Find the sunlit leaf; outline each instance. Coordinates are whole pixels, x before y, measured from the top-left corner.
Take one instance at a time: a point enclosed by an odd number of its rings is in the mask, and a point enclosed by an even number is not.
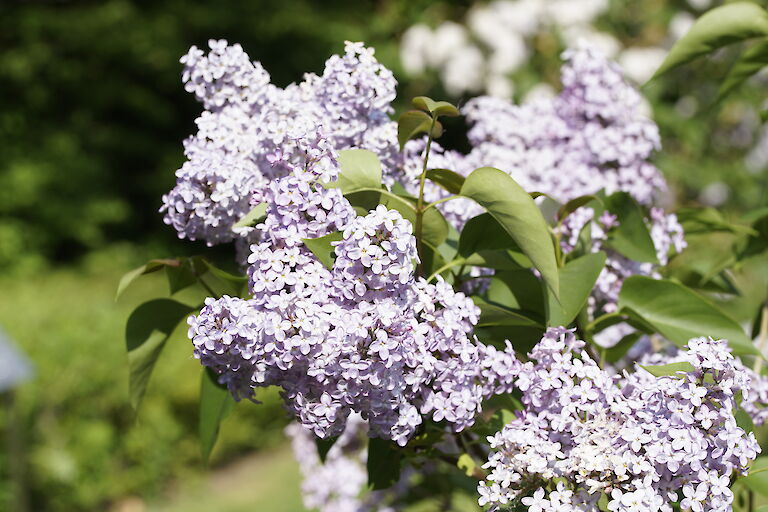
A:
[[[474,170],[462,186],[461,195],[472,199],[485,208],[512,238],[537,269],[556,297],[559,297],[559,287],[556,256],[549,228],[533,199],[507,174],[497,169],[486,167]]]
[[[733,2],[713,9],[707,12],[700,17],[686,34],[675,43],[664,61],[655,73],[653,79],[676,67],[689,62],[703,55],[711,53],[721,47],[743,40],[768,35],[768,14],[760,5],[750,2]]]
[[[757,355],[758,351],[738,323],[707,299],[682,285],[671,281],[637,275],[625,279],[619,297],[619,309],[631,316],[636,315],[662,335],[679,346],[683,346],[693,337],[710,336],[716,339],[727,339],[735,355],[753,354]]]

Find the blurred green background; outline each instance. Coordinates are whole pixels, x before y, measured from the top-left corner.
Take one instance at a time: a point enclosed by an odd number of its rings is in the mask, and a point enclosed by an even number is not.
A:
[[[241,43],[252,59],[261,61],[279,86],[300,79],[305,71],[321,72],[326,57],[341,50],[345,39],[366,41],[400,80],[399,105],[416,94],[447,97],[438,79],[428,73],[406,77],[399,62],[399,38],[414,22],[435,25],[444,20],[461,20],[473,2],[434,2],[422,0],[331,1],[289,0],[229,0],[215,2],[96,0],[3,1],[0,10],[0,325],[35,364],[35,378],[18,388],[14,407],[0,410],[0,430],[7,431],[13,417],[21,427],[25,465],[22,475],[30,510],[196,511],[301,510],[296,467],[281,433],[287,421],[276,394],[267,392],[260,407],[242,403],[225,423],[209,471],[203,467],[197,442],[197,400],[200,370],[181,329],[163,354],[138,417],[129,406],[123,330],[128,313],[145,299],[163,293],[161,277],[145,279],[116,303],[112,300],[120,275],[150,258],[201,253],[205,246],[178,242],[157,211],[161,195],[174,185],[174,171],[183,161],[181,140],[192,132],[201,108],[182,88],[178,59],[193,44],[204,47],[210,37]],[[760,117],[766,81],[758,76],[721,105],[712,105],[718,82],[732,61],[733,52],[727,49],[715,58],[678,71],[644,89],[662,131],[664,148],[656,161],[671,182],[670,205],[698,204],[713,184],[721,191],[718,203],[731,217],[766,203],[766,167],[745,164],[745,155],[760,145]],[[686,1],[615,2],[598,21],[600,27],[633,44],[658,44],[676,12],[697,13]],[[516,79],[525,85],[545,81],[557,86],[560,45],[553,34],[532,41],[535,53]],[[13,489],[7,449],[0,449],[0,510],[10,510]]]

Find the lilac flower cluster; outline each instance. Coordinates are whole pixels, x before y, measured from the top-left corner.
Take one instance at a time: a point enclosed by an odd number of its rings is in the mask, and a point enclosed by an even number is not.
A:
[[[509,346],[506,351],[484,346],[470,336],[480,312],[470,299],[440,280],[434,285],[414,277],[413,269],[417,256],[411,224],[397,213],[382,206],[359,218],[336,188],[325,189],[320,183],[333,175],[332,158],[314,158],[266,186],[258,199],[268,205],[266,221],[258,227],[264,235],[262,242],[252,246],[248,272],[253,299],[229,298],[209,299],[199,315],[188,320],[197,358],[217,372],[236,398],[252,398],[255,388],[272,385],[282,386],[286,404],[302,424],[322,438],[341,434],[350,412],[359,413],[368,421],[371,435],[405,444],[422,422],[422,415],[429,415],[436,421],[445,420],[456,432],[472,425],[485,397],[511,390],[513,370],[517,363]],[[331,270],[324,267],[305,246],[302,239],[319,237],[340,230],[342,239],[334,244],[336,258]]]
[[[585,344],[564,328],[550,328],[518,371],[516,385],[522,392],[525,409],[490,440],[492,452],[485,466],[490,475],[479,485],[480,504],[495,507],[520,503],[538,511],[599,510],[598,502],[603,495],[608,497],[608,509],[614,512],[673,511],[671,504],[679,501],[682,511],[730,511],[733,495],[729,488],[731,476],[745,473],[761,448],[753,436],[738,427],[734,416],[737,392],[749,393],[750,377],[738,368],[725,341],[700,338],[690,340],[683,358],[692,365],[692,371],[658,379],[643,370],[617,377],[603,370],[582,349]]]
[[[291,168],[305,160],[304,141],[320,130],[333,148],[338,150],[354,147],[369,148],[392,160],[397,151],[396,128],[388,117],[395,94],[396,82],[391,72],[377,62],[371,50],[358,43],[346,43],[344,55],[330,57],[322,75],[307,74],[301,83],[281,88],[271,85],[269,75],[258,62],[252,62],[239,44],[229,45],[223,40],[210,40],[208,54],[193,46],[181,60],[184,65],[183,78],[186,90],[194,94],[206,109],[196,121],[198,132],[183,143],[187,161],[177,172],[177,184],[163,199],[164,222],[175,227],[179,237],[205,241],[210,245],[226,242],[251,234],[246,230],[234,233],[231,227],[248,212],[250,199],[272,180],[289,174]]]
[[[589,229],[590,246],[586,249],[592,252],[605,251],[607,255],[606,264],[597,281],[589,303],[592,310],[609,313],[616,311],[618,296],[624,280],[631,275],[645,275],[658,277],[657,269],[658,265],[651,263],[634,261],[605,246],[609,232],[620,224],[616,216],[605,210],[596,220],[593,208],[583,207],[578,209],[566,218],[560,226],[558,231],[561,237],[561,246],[564,253],[569,253],[574,250],[584,229]],[[670,252],[679,253],[686,247],[683,230],[674,214],[666,214],[661,208],[651,207],[649,218],[646,220],[659,264],[667,265]],[[610,337],[614,344],[621,338]]]
[[[286,432],[291,439],[294,456],[298,462],[303,479],[301,488],[305,507],[323,512],[394,512],[393,508],[385,504],[391,501],[400,491],[404,490],[404,481],[392,488],[384,491],[364,492],[368,478],[366,465],[367,457],[367,429],[364,421],[358,414],[351,414],[348,419],[346,428],[327,453],[325,460],[321,462],[313,435],[297,423],[292,423],[286,428]]]
[[[473,161],[499,168],[511,174],[526,190],[544,192],[561,202],[604,189],[609,194],[619,190],[628,192],[641,203],[650,204],[665,184],[660,172],[647,160],[660,145],[658,130],[654,123],[642,114],[642,97],[624,79],[618,67],[595,49],[583,45],[564,53],[565,63],[562,70],[563,91],[557,97],[516,106],[505,100],[483,97],[470,100],[462,111],[473,126],[468,134],[473,147],[470,157]]]

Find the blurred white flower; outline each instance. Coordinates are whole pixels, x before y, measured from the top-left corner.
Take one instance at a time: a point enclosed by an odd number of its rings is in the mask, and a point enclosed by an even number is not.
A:
[[[524,103],[534,102],[541,100],[547,100],[552,98],[556,96],[556,92],[554,88],[550,85],[545,83],[538,83],[530,89],[526,94],[524,99]]]
[[[429,65],[427,61],[427,54],[428,48],[432,45],[433,35],[432,30],[427,26],[423,24],[417,24],[408,28],[402,36],[400,50],[400,57],[404,70],[410,74],[418,74],[424,72]]]
[[[711,6],[712,2],[712,0],[688,0],[688,4],[693,8],[697,10],[703,10],[707,9]]]
[[[729,186],[722,182],[715,182],[706,186],[701,192],[699,196],[699,200],[702,204],[713,207],[717,207],[723,204],[728,198],[730,194],[730,190]]]
[[[665,49],[657,47],[633,47],[623,51],[618,60],[618,62],[627,77],[640,84],[644,83],[651,78],[663,61],[667,53]]]
[[[688,32],[694,23],[696,18],[691,14],[687,12],[679,12],[671,19],[669,26],[669,35],[672,42],[676,41]]]
[[[587,25],[571,26],[563,29],[562,35],[567,47],[571,48],[579,46],[581,44],[586,44],[600,51],[608,57],[614,59],[618,54],[621,48],[620,42],[610,34],[603,32],[596,31],[593,27]]]
[[[465,92],[472,91],[481,91],[483,84],[483,76],[484,60],[483,55],[479,48],[470,45],[462,47],[453,53],[442,69],[441,78],[448,93],[452,95],[459,95]]]
[[[551,0],[546,3],[547,14],[554,24],[564,27],[578,25],[589,24],[609,7],[609,0]]]
[[[432,66],[439,67],[445,64],[454,58],[454,54],[465,50],[469,43],[467,30],[464,26],[454,22],[448,21],[442,23],[435,29],[432,41],[427,50],[429,58],[429,62]]]
[[[514,93],[514,85],[511,79],[503,75],[497,75],[491,74],[486,78],[485,89],[490,96],[503,99],[511,99]]]

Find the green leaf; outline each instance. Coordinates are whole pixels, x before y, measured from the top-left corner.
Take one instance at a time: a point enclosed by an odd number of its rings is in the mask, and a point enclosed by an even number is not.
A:
[[[400,479],[400,469],[401,453],[398,447],[391,441],[375,438],[370,438],[368,445],[367,465],[368,479],[369,486],[374,490],[379,490],[386,489],[394,485]]]
[[[747,433],[754,432],[755,426],[751,416],[745,411],[740,407],[736,410],[734,415],[738,426]]]
[[[250,227],[254,226],[262,222],[266,216],[267,207],[267,203],[261,203],[257,205],[248,213],[241,219],[233,225],[233,228],[237,228]]]
[[[483,251],[505,249],[519,250],[517,244],[501,224],[489,213],[485,213],[468,220],[461,232],[459,239],[458,254],[465,258],[469,257],[473,254]]]
[[[515,326],[538,327],[543,327],[541,323],[526,315],[520,310],[517,311],[496,305],[487,303],[478,297],[473,297],[475,304],[479,307],[481,312],[479,320],[477,324],[478,327],[501,326]]]
[[[538,319],[542,326],[544,325],[545,312],[544,297],[544,287],[529,269],[517,269],[519,270],[497,272],[490,280],[490,284],[486,293],[488,302],[511,309],[523,310],[534,313],[527,315]]]
[[[565,204],[557,211],[556,218],[558,221],[562,221],[569,215],[579,208],[588,204],[594,201],[601,203],[601,199],[593,195],[585,195],[574,198]]]
[[[708,54],[724,46],[751,38],[768,35],[768,13],[760,6],[751,2],[734,2],[712,9],[701,16],[684,36],[675,43],[664,61],[655,73],[652,79],[657,77],[676,67],[687,63],[703,55]]]
[[[735,355],[760,354],[737,322],[704,297],[677,283],[666,280],[657,280],[650,277],[636,275],[625,280],[619,295],[619,309],[631,316],[637,315],[640,320],[652,326],[655,330],[678,346],[683,346],[692,338],[703,336],[727,339]]]
[[[334,256],[335,246],[331,243],[343,240],[343,233],[336,231],[322,237],[311,239],[302,239],[305,245],[317,258],[326,268],[332,268],[334,263]]]
[[[478,464],[475,461],[469,454],[464,453],[459,456],[457,463],[457,467],[464,472],[466,476],[473,477],[479,468]]]
[[[330,450],[338,439],[338,435],[333,437],[325,438],[326,439],[315,437],[315,442],[319,457],[321,462],[325,463],[327,455]]]
[[[340,188],[345,195],[359,190],[370,189],[377,190],[381,188],[382,178],[382,171],[381,164],[377,156],[373,152],[360,149],[339,150],[339,159],[340,172],[337,181],[326,184],[326,188]]]
[[[604,252],[599,252],[586,255],[574,260],[569,261],[564,267],[559,269],[559,281],[561,293],[559,302],[549,293],[547,293],[548,326],[568,326],[576,317],[585,305],[597,279],[604,267],[606,256]]]
[[[462,186],[466,178],[455,172],[447,169],[427,169],[426,178],[437,184],[452,194],[459,194]]]
[[[196,309],[173,300],[163,298],[149,301],[142,304],[132,312],[127,322],[125,334],[128,354],[130,397],[133,408],[137,409],[145,391],[152,371],[162,349],[176,326],[192,312]]]
[[[411,110],[403,113],[398,120],[398,140],[401,152],[407,141],[421,134],[429,133],[430,128],[434,120],[429,115],[421,111],[415,110]],[[439,138],[442,134],[443,129],[442,124],[435,120],[432,135],[433,139]]]
[[[173,266],[177,267],[181,265],[181,261],[177,259],[154,259],[141,266],[124,274],[120,279],[116,293],[115,300],[117,300],[128,287],[134,281],[140,276],[155,272],[166,266]]]
[[[242,275],[235,275],[218,268],[211,263],[204,259],[200,258],[200,262],[203,268],[198,271],[198,279],[212,289],[219,297],[223,295],[238,296],[243,294],[247,288],[248,278]]]
[[[555,296],[559,298],[559,287],[556,257],[552,238],[547,224],[534,201],[509,175],[498,169],[486,167],[473,171],[462,186],[461,195],[472,199],[485,208],[506,231],[538,270]]]
[[[748,476],[738,479],[746,486],[753,491],[763,496],[768,497],[768,456],[761,456],[756,458],[756,459],[750,468]]]
[[[207,463],[218,436],[221,421],[230,413],[236,403],[227,388],[218,383],[218,376],[209,368],[204,368],[201,378],[199,421],[199,431],[202,460]]]
[[[695,369],[690,362],[678,362],[662,365],[639,365],[644,369],[656,377],[673,376],[679,376],[679,372],[691,373],[695,371]]]
[[[612,364],[615,363],[624,357],[632,346],[643,336],[643,332],[634,332],[625,336],[615,345],[605,350],[605,361]]]
[[[736,88],[752,76],[768,65],[768,39],[760,41],[753,46],[745,50],[739,57],[729,71],[718,92],[717,103],[723,99]]]
[[[486,250],[479,251],[461,260],[461,264],[490,268],[498,270],[517,270],[523,268],[527,268],[531,266],[530,260],[520,253],[506,250]]]
[[[459,110],[453,105],[448,102],[442,101],[435,101],[428,97],[424,96],[414,97],[412,102],[415,107],[428,112],[436,116],[452,117],[456,117],[460,115]]]
[[[195,272],[194,263],[192,259],[187,259],[185,258],[180,265],[176,266],[169,265],[165,266],[165,271],[168,282],[170,294],[172,295],[196,283],[198,278]]]
[[[640,262],[647,262],[658,263],[655,247],[648,228],[645,223],[642,209],[630,194],[624,192],[617,192],[606,198],[605,202],[608,210],[618,217],[619,226],[609,232],[608,242],[611,247],[630,259]]]
[[[448,223],[438,209],[434,208],[430,208],[424,212],[422,219],[422,240],[434,247],[438,247],[447,239],[449,231]],[[408,199],[389,194],[382,194],[379,202],[388,208],[396,210],[415,227],[416,216],[414,207]]]

